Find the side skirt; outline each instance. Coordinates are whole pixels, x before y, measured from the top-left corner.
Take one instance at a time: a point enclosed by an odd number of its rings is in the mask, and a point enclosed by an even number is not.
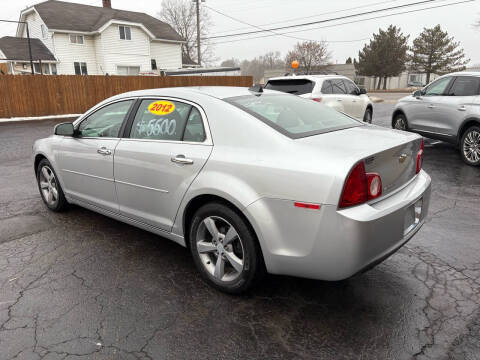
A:
[[[126,216],[122,214],[109,211],[102,208],[79,199],[70,195],[66,195],[67,199],[69,203],[78,205],[92,211],[96,212],[114,219],[128,224],[142,229],[166,238],[184,247],[186,247],[185,241],[184,237],[164,230]]]

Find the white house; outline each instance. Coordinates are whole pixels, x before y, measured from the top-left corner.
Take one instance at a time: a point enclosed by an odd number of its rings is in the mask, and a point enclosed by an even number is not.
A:
[[[181,46],[184,41],[178,33],[169,25],[149,15],[143,13],[112,9],[110,0],[103,0],[103,7],[92,6],[53,0],[49,0],[24,9],[20,15],[20,20],[28,23],[31,38],[39,38],[55,58],[54,66],[42,66],[43,73],[56,73],[60,75],[124,75],[155,74],[162,70],[182,68],[182,55]],[[16,36],[22,38],[27,36],[25,24],[19,24]],[[23,60],[22,69],[30,70],[28,59],[18,59]]]

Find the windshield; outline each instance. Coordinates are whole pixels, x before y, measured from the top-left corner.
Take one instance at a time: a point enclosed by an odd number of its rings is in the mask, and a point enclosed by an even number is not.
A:
[[[269,80],[265,86],[266,89],[281,91],[281,92],[299,95],[310,93],[312,93],[315,83],[312,81],[305,79],[285,79],[281,80]]]
[[[265,94],[260,96],[252,95],[228,98],[224,100],[247,112],[283,134],[292,138],[299,138],[362,125],[362,123],[335,110],[311,100],[305,99],[297,96]]]

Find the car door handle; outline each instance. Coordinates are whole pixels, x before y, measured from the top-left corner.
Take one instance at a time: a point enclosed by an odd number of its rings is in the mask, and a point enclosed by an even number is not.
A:
[[[105,147],[100,147],[102,148],[97,149],[97,153],[101,154],[102,155],[111,155],[111,150],[110,150]]]
[[[463,105],[459,107],[458,110],[461,111],[466,111],[467,110],[466,106]]]
[[[341,99],[337,99],[337,101],[342,102],[340,101],[344,101]]]
[[[184,155],[177,155],[176,157],[172,157],[171,160],[174,163],[184,165],[191,165],[195,162],[191,159],[186,158]]]
[[[427,108],[433,109],[431,108],[435,108],[435,106],[431,104],[427,106],[429,107]]]

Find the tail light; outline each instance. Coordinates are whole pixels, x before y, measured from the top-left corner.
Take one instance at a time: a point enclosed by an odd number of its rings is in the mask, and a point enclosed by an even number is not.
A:
[[[312,98],[313,101],[317,102],[321,102],[322,100],[322,98],[320,97],[318,98]]]
[[[378,197],[382,195],[382,184],[381,177],[375,173],[366,173],[364,162],[360,160],[353,168],[348,176],[343,189],[342,195],[340,199],[339,208],[344,208],[361,204]]]
[[[423,138],[421,139],[420,148],[418,152],[417,151],[416,166],[416,173],[417,175],[420,171],[423,165],[423,160],[424,146],[424,142]]]

